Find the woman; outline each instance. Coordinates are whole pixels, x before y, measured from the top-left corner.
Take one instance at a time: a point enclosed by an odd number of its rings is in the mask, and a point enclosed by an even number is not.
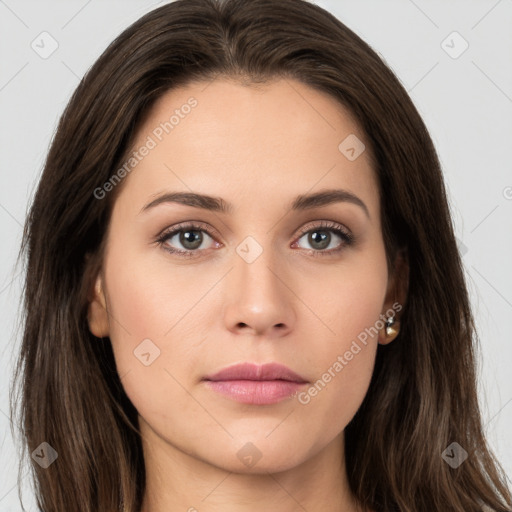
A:
[[[475,329],[437,155],[425,126],[400,82],[370,47],[331,14],[303,0],[179,0],[150,12],[127,29],[110,45],[80,83],[61,118],[25,228],[22,249],[27,255],[24,338],[16,375],[21,387],[20,418],[31,458],[39,505],[43,511],[243,511],[270,510],[451,511],[510,510],[512,499],[500,466],[486,444],[477,399],[474,353]]]

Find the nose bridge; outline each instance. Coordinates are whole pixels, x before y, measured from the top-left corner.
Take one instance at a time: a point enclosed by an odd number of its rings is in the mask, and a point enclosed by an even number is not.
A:
[[[231,330],[241,325],[245,325],[261,333],[278,326],[281,332],[285,331],[284,327],[290,328],[294,318],[293,307],[290,301],[291,295],[284,284],[287,280],[283,270],[284,266],[279,261],[279,256],[274,249],[272,235],[247,235],[235,248],[234,267],[228,279],[226,321]]]
[[[279,271],[276,267],[280,267],[271,236],[266,234],[262,235],[248,235],[237,246],[235,250],[238,257],[235,264],[235,273],[241,281],[241,286],[250,287],[251,294],[263,294],[267,295],[266,300],[271,300],[279,292],[276,288],[281,289],[282,284],[276,275]]]

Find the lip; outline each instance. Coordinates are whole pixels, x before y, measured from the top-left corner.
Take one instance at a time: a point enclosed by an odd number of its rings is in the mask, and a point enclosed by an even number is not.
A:
[[[242,363],[233,365],[225,368],[214,374],[205,377],[204,380],[215,381],[241,380],[260,381],[267,381],[282,380],[299,383],[309,382],[298,374],[286,366],[276,363],[268,363],[261,365],[250,363]]]
[[[230,366],[204,378],[208,388],[241,403],[257,405],[264,405],[277,403],[297,393],[308,381],[286,366],[276,363],[270,363],[259,365],[252,363],[243,363]]]

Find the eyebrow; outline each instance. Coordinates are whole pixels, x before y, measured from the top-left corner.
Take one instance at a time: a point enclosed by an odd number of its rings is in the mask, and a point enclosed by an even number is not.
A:
[[[233,211],[233,205],[222,198],[190,192],[169,192],[160,195],[148,203],[141,209],[141,213],[164,203],[177,203],[189,206],[226,214],[231,214]],[[290,209],[293,211],[302,211],[325,206],[340,202],[346,202],[354,204],[362,208],[368,218],[370,218],[369,211],[365,203],[357,196],[351,192],[343,189],[327,189],[315,193],[299,195],[291,202]]]

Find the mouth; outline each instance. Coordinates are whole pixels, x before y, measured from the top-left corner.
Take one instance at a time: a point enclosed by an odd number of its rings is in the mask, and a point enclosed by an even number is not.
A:
[[[302,387],[308,384],[307,380],[286,366],[275,363],[260,365],[249,363],[244,363],[228,367],[203,379],[209,389],[238,402],[255,405],[267,405],[277,403],[296,394]]]

